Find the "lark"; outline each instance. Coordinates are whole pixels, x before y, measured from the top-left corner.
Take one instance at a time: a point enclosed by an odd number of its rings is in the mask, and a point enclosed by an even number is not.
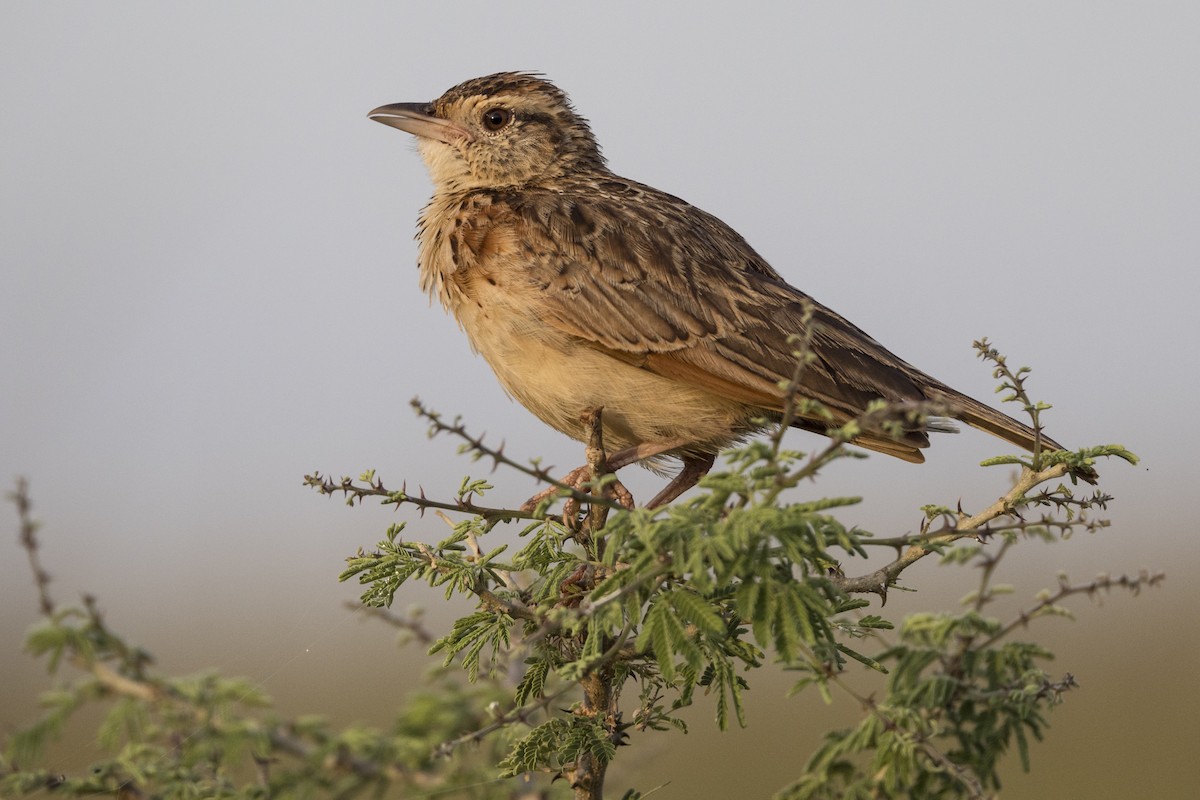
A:
[[[435,189],[419,220],[420,286],[452,313],[507,392],[548,425],[578,440],[587,436],[579,420],[586,410],[600,408],[610,470],[640,462],[652,467],[677,458],[682,468],[648,506],[662,506],[693,486],[713,465],[717,452],[779,420],[791,404],[784,388],[796,373],[796,336],[808,341],[810,356],[793,391],[818,403],[825,413],[801,413],[789,420],[792,426],[820,433],[859,417],[873,401],[944,406],[945,414],[1025,449],[1062,449],[1055,441],[932,378],[890,352],[859,328],[788,283],[738,233],[716,217],[676,197],[610,171],[587,121],[575,111],[566,93],[535,73],[505,72],[461,82],[432,102],[388,104],[370,111],[369,118],[414,135]],[[853,444],[912,462],[921,462],[936,422],[900,430],[865,429]]]

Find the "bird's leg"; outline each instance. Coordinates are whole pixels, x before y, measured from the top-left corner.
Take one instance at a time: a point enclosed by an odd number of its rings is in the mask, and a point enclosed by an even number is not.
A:
[[[588,433],[585,454],[587,461],[583,478],[598,483],[601,476],[613,474],[613,480],[604,486],[598,494],[606,498],[612,498],[629,510],[635,505],[632,496],[616,477],[609,465],[603,442],[602,406],[585,410],[579,419]],[[579,521],[580,501],[573,495],[564,501],[562,514],[564,522],[573,529],[578,525],[575,534],[576,540],[587,549],[590,545],[592,530],[602,530],[609,508],[603,504],[590,504],[588,513],[583,520]]]
[[[589,481],[595,481],[602,475],[611,473],[630,462],[625,461],[615,464],[606,455],[603,444],[602,407],[586,409],[580,417],[580,421],[587,432],[587,445],[585,452],[588,463],[567,473],[558,483],[580,492]],[[634,502],[631,494],[617,479],[605,486],[605,491],[627,509],[633,508]],[[522,505],[522,510],[529,512],[561,491],[561,486],[551,486],[533,496]],[[575,525],[580,503],[574,496],[566,498],[563,509],[563,520],[570,527]]]
[[[712,466],[716,456],[710,456],[698,459],[685,458],[683,470],[653,499],[648,507],[656,507],[670,501],[689,488]],[[606,472],[614,472],[626,466],[688,444],[686,440],[672,441],[654,444],[643,444],[618,451],[605,459]],[[570,471],[558,483],[582,490],[584,484],[591,479],[592,468],[586,465]],[[532,512],[539,504],[555,495],[561,489],[557,486],[551,486],[533,496],[521,506],[522,511]],[[618,481],[612,486],[619,504],[627,508],[633,508],[634,504],[631,494]]]
[[[715,453],[701,456],[683,456],[683,465],[679,473],[647,504],[646,508],[656,508],[671,502],[684,492],[693,487],[701,477],[707,474],[715,462]]]

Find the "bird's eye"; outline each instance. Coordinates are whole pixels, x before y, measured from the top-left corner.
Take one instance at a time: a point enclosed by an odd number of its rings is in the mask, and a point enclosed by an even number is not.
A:
[[[503,108],[493,108],[484,112],[482,119],[484,127],[488,130],[493,132],[501,130],[511,122],[513,116],[510,110]]]

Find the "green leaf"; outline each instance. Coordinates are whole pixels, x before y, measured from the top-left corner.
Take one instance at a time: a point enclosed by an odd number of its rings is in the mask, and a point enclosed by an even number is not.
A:
[[[698,627],[705,636],[715,639],[723,639],[726,635],[726,625],[724,620],[707,600],[695,593],[686,589],[677,589],[665,596],[666,601],[670,603],[681,619]]]
[[[528,668],[517,687],[515,695],[515,702],[518,707],[526,705],[533,700],[542,696],[550,669],[549,661],[543,659],[527,659]]]

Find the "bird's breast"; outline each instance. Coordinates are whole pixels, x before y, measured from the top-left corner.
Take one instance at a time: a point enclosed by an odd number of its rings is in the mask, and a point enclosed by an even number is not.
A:
[[[467,194],[436,195],[423,212],[419,226],[420,251],[419,262],[422,289],[438,298],[447,309],[458,315],[458,307],[466,303],[479,302],[477,296],[488,286],[496,287],[500,280],[500,266],[514,257],[520,250],[520,229],[511,218],[511,211],[493,202],[489,195]],[[511,289],[513,281],[506,281]]]
[[[745,404],[722,398],[696,386],[642,369],[635,352],[624,358],[563,328],[548,310],[546,293],[555,289],[534,278],[527,259],[534,256],[521,235],[521,223],[506,206],[478,196],[453,201],[435,198],[421,219],[421,284],[455,316],[474,348],[489,363],[505,391],[547,424],[576,439],[585,438],[580,418],[587,409],[603,407],[607,448],[611,451],[641,444],[680,441],[696,442],[711,451],[729,444],[745,431],[751,412]]]

